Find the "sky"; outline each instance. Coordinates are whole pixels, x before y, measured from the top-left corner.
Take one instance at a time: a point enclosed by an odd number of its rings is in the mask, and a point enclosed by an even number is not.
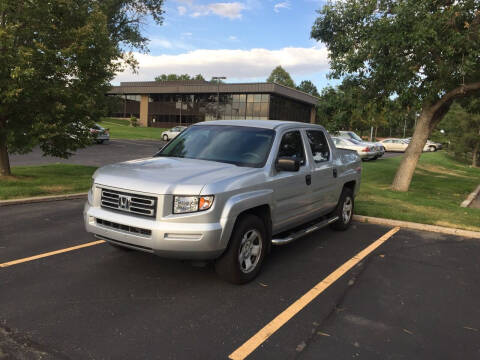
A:
[[[163,24],[159,26],[148,20],[143,27],[143,34],[150,39],[148,54],[133,53],[139,63],[138,73],[134,74],[128,71],[118,74],[114,80],[114,84],[124,81],[152,81],[158,75],[165,73],[187,74],[194,75],[200,73],[208,80],[213,76],[227,76],[226,82],[260,82],[265,80],[276,66],[281,65],[288,71],[297,84],[304,80],[312,80],[319,90],[329,85],[335,85],[337,81],[328,79],[328,53],[324,45],[310,38],[310,32],[317,15],[316,11],[324,5],[323,0],[177,0],[166,0],[164,7],[165,12]]]

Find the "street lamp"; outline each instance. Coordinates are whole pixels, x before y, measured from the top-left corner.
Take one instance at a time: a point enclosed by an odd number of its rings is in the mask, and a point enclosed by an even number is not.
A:
[[[219,89],[220,81],[226,79],[226,77],[222,76],[214,76],[216,77],[212,77],[212,81],[217,81],[217,119],[219,119],[219,106],[220,102],[219,93]]]

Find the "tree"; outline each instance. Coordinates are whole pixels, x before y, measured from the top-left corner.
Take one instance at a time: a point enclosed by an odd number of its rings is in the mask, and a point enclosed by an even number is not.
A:
[[[444,131],[449,143],[449,150],[453,152],[457,157],[467,158],[468,154],[471,154],[471,163],[473,167],[479,166],[480,156],[480,100],[476,99],[472,99],[472,101],[466,102],[455,102],[448,113],[440,123],[439,126]]]
[[[39,145],[44,154],[60,157],[67,157],[78,148],[87,145],[89,138],[89,126],[102,115],[105,104],[105,95],[116,72],[127,66],[135,68],[136,62],[128,49],[146,50],[147,39],[140,34],[140,27],[146,17],[151,16],[158,25],[162,22],[162,10],[163,0],[69,0],[1,0],[0,8],[0,176],[10,176],[9,153],[25,153],[31,151],[34,146]]]
[[[196,76],[191,76],[188,74],[183,74],[179,75],[175,74],[162,74],[162,75],[155,77],[155,81],[190,81],[194,80],[199,81],[205,81],[205,78],[200,74],[194,75]]]
[[[308,80],[303,80],[297,88],[297,89],[301,91],[309,94],[313,96],[319,97],[320,96],[318,92],[317,88],[313,83],[312,81]]]
[[[330,3],[324,6],[313,26],[311,36],[315,39],[325,43],[329,51],[332,77],[340,78],[349,73],[362,80],[377,97],[398,97],[412,109],[419,109],[419,115],[413,136],[394,179],[392,189],[399,191],[407,191],[423,148],[431,132],[448,111],[453,101],[458,98],[469,95],[480,89],[480,0],[457,1],[449,0],[381,0],[345,0]]]
[[[274,83],[292,88],[295,88],[295,84],[289,73],[281,66],[279,65],[272,71],[270,75],[267,79],[266,81],[272,83]]]
[[[387,109],[391,101],[390,99],[382,99],[376,100],[371,98],[367,88],[355,78],[351,77],[345,77],[342,83],[337,88],[328,87],[322,91],[317,107],[318,118],[322,120],[322,124],[330,131],[349,130],[361,131],[369,130],[372,126],[376,129],[380,126],[384,126],[388,123],[387,116]]]

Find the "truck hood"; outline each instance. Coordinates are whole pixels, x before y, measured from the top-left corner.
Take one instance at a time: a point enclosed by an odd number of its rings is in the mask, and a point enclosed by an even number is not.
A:
[[[129,161],[105,166],[97,170],[94,176],[95,184],[122,189],[161,195],[170,194],[180,194],[195,195],[199,194],[204,186],[208,184],[226,179],[230,177],[234,178],[240,175],[246,174],[259,170],[254,168],[242,167],[225,163],[192,159],[157,157]]]

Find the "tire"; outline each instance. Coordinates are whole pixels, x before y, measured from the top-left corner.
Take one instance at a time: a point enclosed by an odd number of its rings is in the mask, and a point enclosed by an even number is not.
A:
[[[215,269],[220,278],[228,282],[235,284],[243,284],[249,282],[255,278],[260,271],[267,249],[267,241],[265,225],[263,221],[258,217],[250,214],[247,214],[239,218],[232,232],[228,248],[220,258],[215,263]],[[257,254],[253,254],[254,250]]]
[[[163,139],[164,141],[168,141],[169,140],[168,135],[164,134],[166,135],[163,135]]]
[[[335,230],[342,231],[346,230],[350,225],[353,217],[354,209],[354,199],[352,190],[348,188],[344,188],[341,194],[339,201],[335,210],[333,211],[332,215],[338,216],[338,220],[331,224],[330,227]],[[350,208],[347,215],[346,213],[344,214],[345,207]]]
[[[96,140],[97,144],[103,144],[104,142],[104,140]]]
[[[431,152],[435,152],[437,150],[435,146],[429,146],[429,151]]]

